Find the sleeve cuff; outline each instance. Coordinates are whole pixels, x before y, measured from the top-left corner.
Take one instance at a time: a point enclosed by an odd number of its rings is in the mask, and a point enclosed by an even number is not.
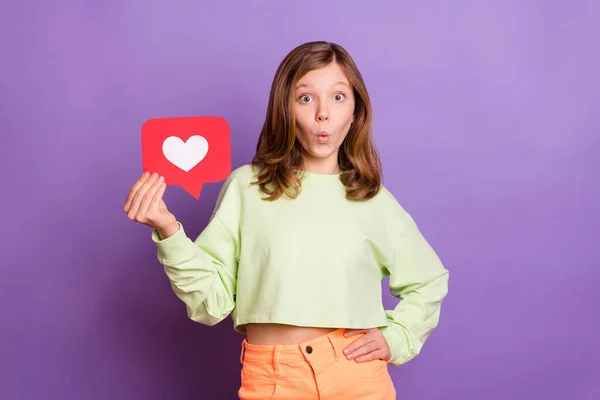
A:
[[[178,220],[179,230],[171,236],[165,239],[161,239],[157,230],[153,230],[151,235],[152,241],[157,245],[158,257],[160,262],[165,265],[175,265],[186,261],[198,255],[197,246],[188,238],[182,225]]]
[[[406,338],[403,332],[398,330],[402,328],[397,328],[389,324],[383,327],[379,328],[388,344],[391,353],[391,357],[387,362],[393,366],[398,366],[406,362],[409,358],[400,350],[407,348]]]

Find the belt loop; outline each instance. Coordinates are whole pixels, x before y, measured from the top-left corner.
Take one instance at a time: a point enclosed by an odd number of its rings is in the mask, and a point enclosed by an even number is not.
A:
[[[244,360],[245,352],[246,348],[245,343],[246,345],[246,341],[245,338],[242,342],[241,350],[240,355],[240,363],[243,364]]]
[[[333,354],[335,360],[338,360],[338,349],[336,343],[337,342],[332,339],[332,335],[331,333],[326,335],[331,345]]]
[[[279,375],[279,358],[280,346],[278,345],[274,345],[273,347],[272,362],[274,373],[274,375]]]

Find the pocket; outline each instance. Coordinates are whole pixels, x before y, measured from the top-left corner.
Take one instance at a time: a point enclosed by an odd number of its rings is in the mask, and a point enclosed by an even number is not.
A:
[[[339,378],[341,378],[349,384],[354,384],[365,380],[370,381],[376,378],[384,377],[388,372],[387,362],[380,359],[368,361],[360,362],[355,361],[354,359],[348,360],[345,356],[341,355],[332,373]]]
[[[387,362],[378,358],[377,360],[373,360],[364,362],[357,362],[354,360],[350,360],[350,362],[355,364],[354,368],[356,369],[356,372],[359,377],[372,378],[379,377],[384,374],[388,373]]]
[[[394,386],[388,371],[387,364],[384,360],[375,360],[363,362],[357,362],[354,360],[348,360],[344,357],[339,360],[339,365],[331,377],[336,384],[331,394],[332,398],[355,399],[395,399],[396,397]]]
[[[246,368],[242,368],[241,375],[241,386],[238,392],[238,396],[240,400],[261,400],[270,399],[274,396],[276,388],[276,383],[274,378],[258,375],[246,370]]]

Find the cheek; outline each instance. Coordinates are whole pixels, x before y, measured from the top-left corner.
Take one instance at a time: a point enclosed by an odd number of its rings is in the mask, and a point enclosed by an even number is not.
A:
[[[297,115],[296,118],[296,126],[299,134],[305,135],[310,129],[310,121],[308,121],[305,117],[301,115]]]
[[[353,115],[354,111],[354,103],[352,102],[348,102],[338,109],[338,113],[339,119],[345,125],[351,122],[352,122]]]
[[[348,129],[353,121],[353,110],[344,110],[343,114],[342,114],[340,119],[342,125],[344,129]]]

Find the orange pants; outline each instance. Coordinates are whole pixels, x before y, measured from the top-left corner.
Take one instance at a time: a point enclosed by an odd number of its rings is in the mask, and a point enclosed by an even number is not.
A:
[[[297,345],[250,345],[244,338],[240,360],[242,364],[241,385],[238,395],[241,400],[287,399],[302,400],[332,400],[336,399],[351,400],[355,399],[366,400],[391,400],[396,398],[396,392],[385,361],[379,360],[357,363],[354,359],[348,360],[342,352],[345,346],[359,338],[361,334],[347,338],[343,337],[344,329],[339,329],[328,334]]]

